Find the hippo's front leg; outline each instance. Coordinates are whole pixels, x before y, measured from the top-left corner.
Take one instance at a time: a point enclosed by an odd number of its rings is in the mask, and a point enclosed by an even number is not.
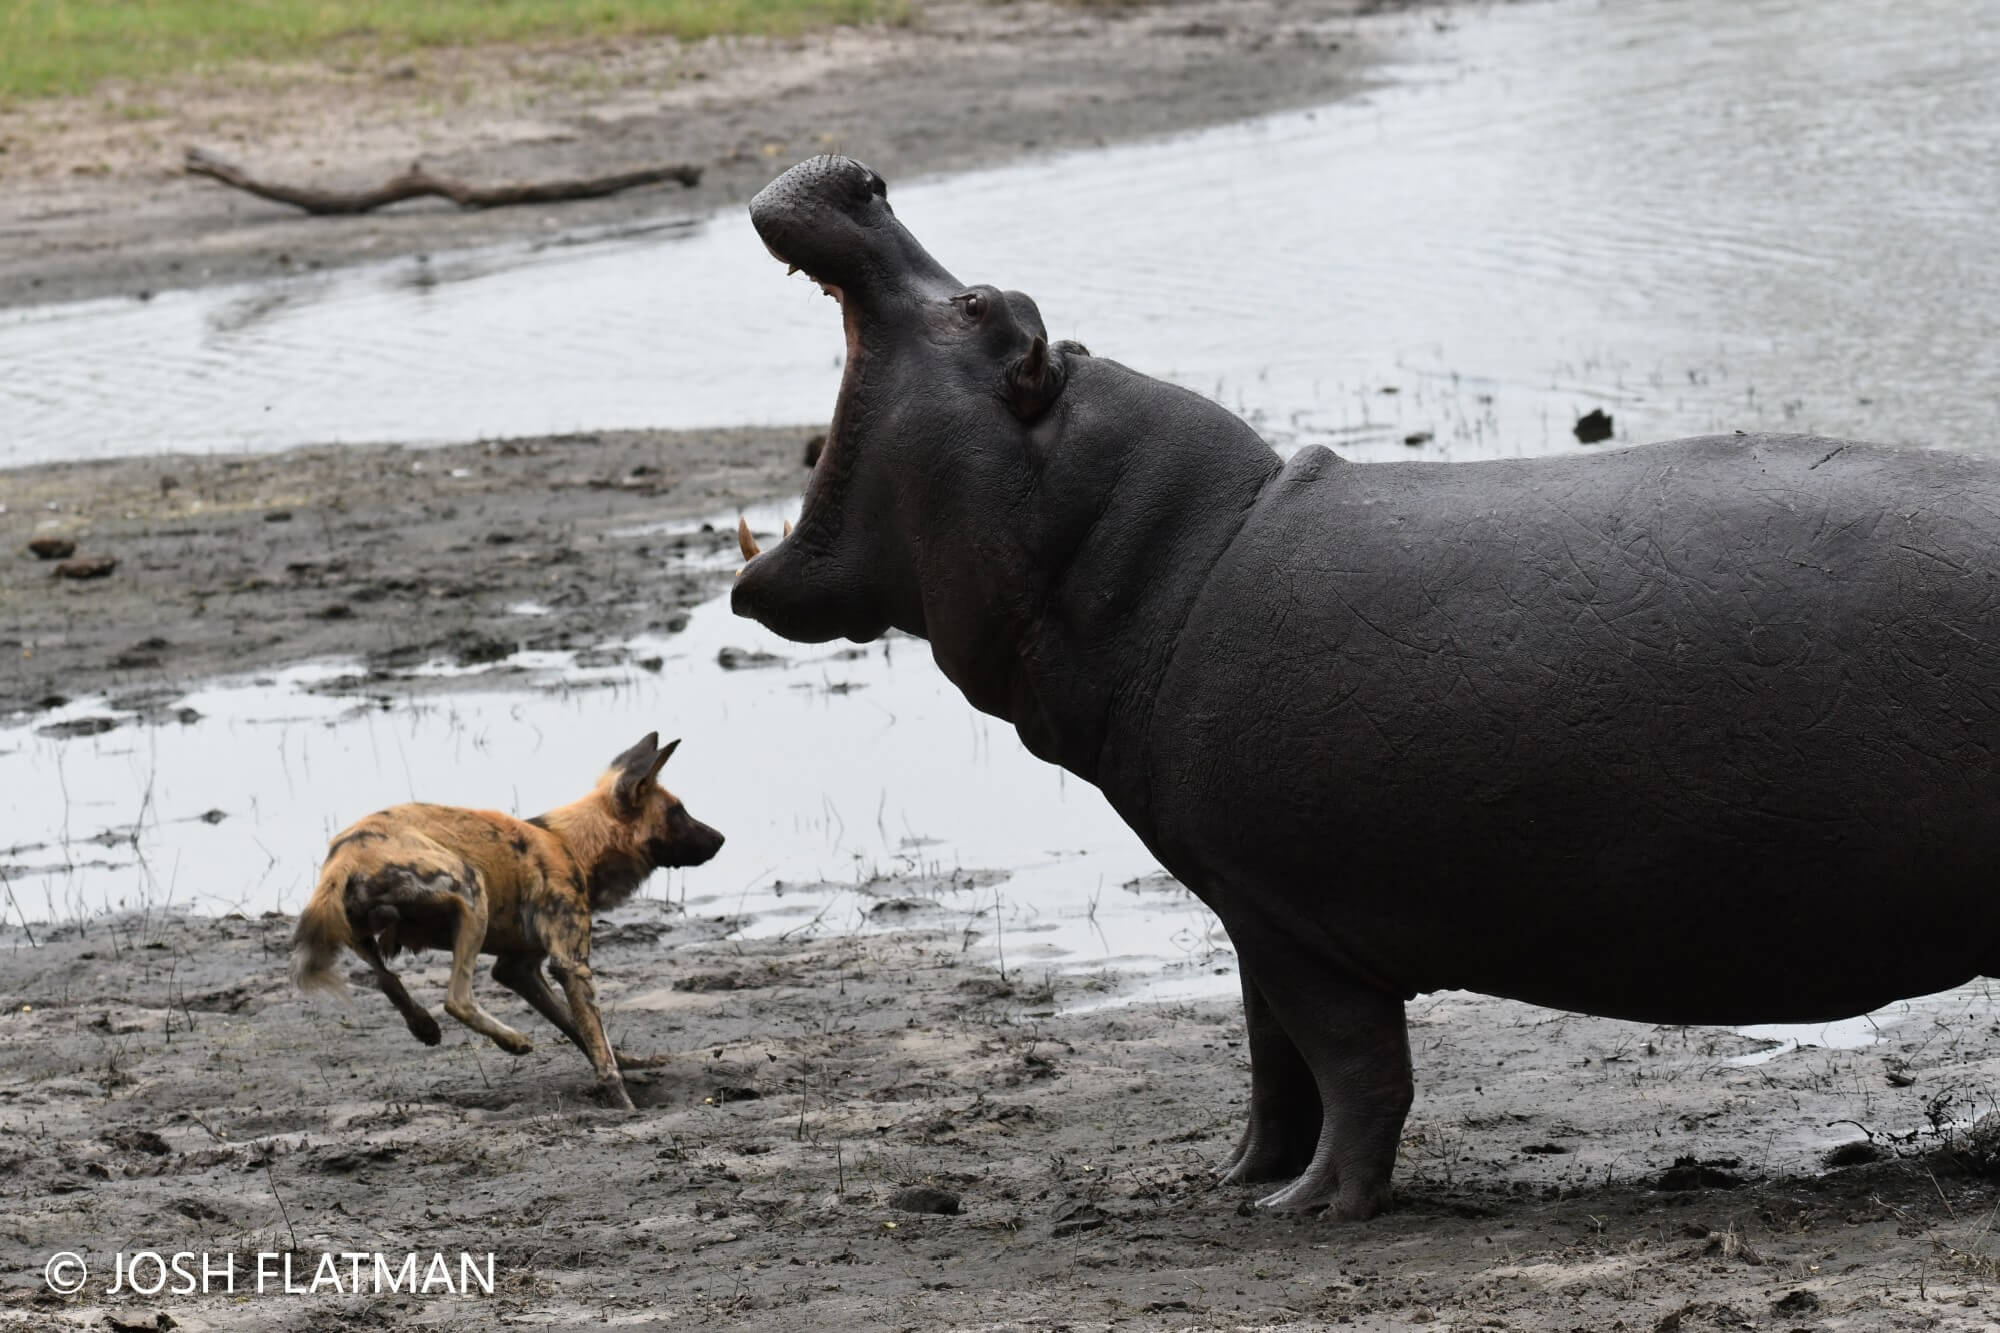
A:
[[[1251,1081],[1248,1121],[1236,1149],[1217,1171],[1223,1184],[1243,1184],[1292,1179],[1306,1170],[1314,1155],[1323,1120],[1320,1098],[1311,1069],[1270,1008],[1245,962],[1240,967]]]
[[[1389,1206],[1391,1178],[1405,1119],[1413,1098],[1413,1082],[1402,998],[1349,980],[1330,970],[1327,961],[1299,949],[1296,940],[1271,939],[1265,948],[1245,949],[1258,990],[1313,1077],[1323,1114],[1312,1158],[1296,1181],[1259,1201],[1260,1207],[1286,1213],[1325,1208],[1339,1220],[1365,1220]]]

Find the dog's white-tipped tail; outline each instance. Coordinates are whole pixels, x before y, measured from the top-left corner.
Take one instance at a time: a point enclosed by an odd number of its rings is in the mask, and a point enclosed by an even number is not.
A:
[[[356,943],[346,910],[345,895],[347,875],[344,869],[324,868],[312,895],[299,917],[292,941],[291,975],[294,983],[302,992],[323,991],[345,996],[347,989],[345,979],[334,966],[341,953]]]

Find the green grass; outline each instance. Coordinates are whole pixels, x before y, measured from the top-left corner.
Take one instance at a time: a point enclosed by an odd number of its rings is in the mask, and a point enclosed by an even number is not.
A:
[[[813,27],[905,16],[907,0],[166,0],[0,0],[0,100],[87,92],[107,77],[142,82],[194,70],[213,71],[244,60],[351,60],[360,55],[439,47],[564,38],[669,35],[688,40],[733,33],[789,34]]]

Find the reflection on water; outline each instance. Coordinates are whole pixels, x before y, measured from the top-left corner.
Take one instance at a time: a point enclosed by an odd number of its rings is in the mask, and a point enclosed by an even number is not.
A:
[[[1279,445],[1320,440],[1357,457],[1489,455],[1569,448],[1575,415],[1603,406],[1629,441],[1728,428],[1795,429],[1983,449],[2000,435],[2000,230],[1991,225],[2000,169],[2000,23],[1974,21],[1962,0],[1549,1],[1458,13],[1442,33],[1422,23],[1402,45],[1395,86],[1362,99],[1145,145],[1087,152],[896,188],[893,198],[915,232],[962,278],[1029,290],[1057,335],[1200,389],[1249,414]],[[598,427],[815,422],[831,408],[841,346],[831,305],[771,261],[738,212],[695,228],[540,253],[450,257],[242,288],[0,313],[0,461],[315,442],[446,439]]]

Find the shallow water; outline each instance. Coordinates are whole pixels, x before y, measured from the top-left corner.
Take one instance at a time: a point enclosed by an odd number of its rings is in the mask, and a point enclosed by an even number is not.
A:
[[[972,712],[931,662],[926,644],[898,638],[866,647],[804,648],[778,639],[717,601],[696,609],[684,633],[631,644],[635,664],[581,668],[572,654],[525,652],[491,668],[426,667],[415,682],[370,684],[368,696],[313,691],[352,669],[322,664],[198,687],[172,704],[198,711],[199,721],[131,722],[100,735],[58,739],[38,729],[81,718],[122,716],[103,700],[81,700],[0,733],[0,873],[15,901],[0,900],[7,922],[87,919],[108,909],[177,906],[207,911],[297,910],[309,893],[329,836],[364,813],[402,800],[425,799],[531,814],[581,795],[612,754],[651,729],[685,741],[661,779],[729,841],[707,866],[655,875],[647,890],[705,916],[740,916],[747,935],[930,926],[958,934],[967,950],[1018,977],[1112,969],[1134,975],[1145,996],[1234,991],[1227,941],[1204,908],[1168,880],[1095,790],[1028,756],[1009,728]],[[775,654],[773,665],[730,670],[717,662],[724,648]],[[752,520],[767,530],[778,516],[766,510]]]
[[[978,174],[895,185],[892,197],[916,234],[963,279],[1018,287],[1037,297],[1052,333],[1211,394],[1250,415],[1280,446],[1323,441],[1354,457],[1493,455],[1571,448],[1570,423],[1593,406],[1611,411],[1628,441],[1731,428],[1795,429],[1979,449],[2000,440],[2000,81],[2000,12],[1987,0],[1756,0],[1693,7],[1682,0],[1552,0],[1454,13],[1445,32],[1416,24],[1384,90],[1339,104],[1147,144],[1063,155]],[[337,441],[435,440],[605,427],[812,422],[831,409],[841,350],[833,306],[769,260],[740,212],[627,240],[439,258],[239,287],[0,313],[0,462]]]

